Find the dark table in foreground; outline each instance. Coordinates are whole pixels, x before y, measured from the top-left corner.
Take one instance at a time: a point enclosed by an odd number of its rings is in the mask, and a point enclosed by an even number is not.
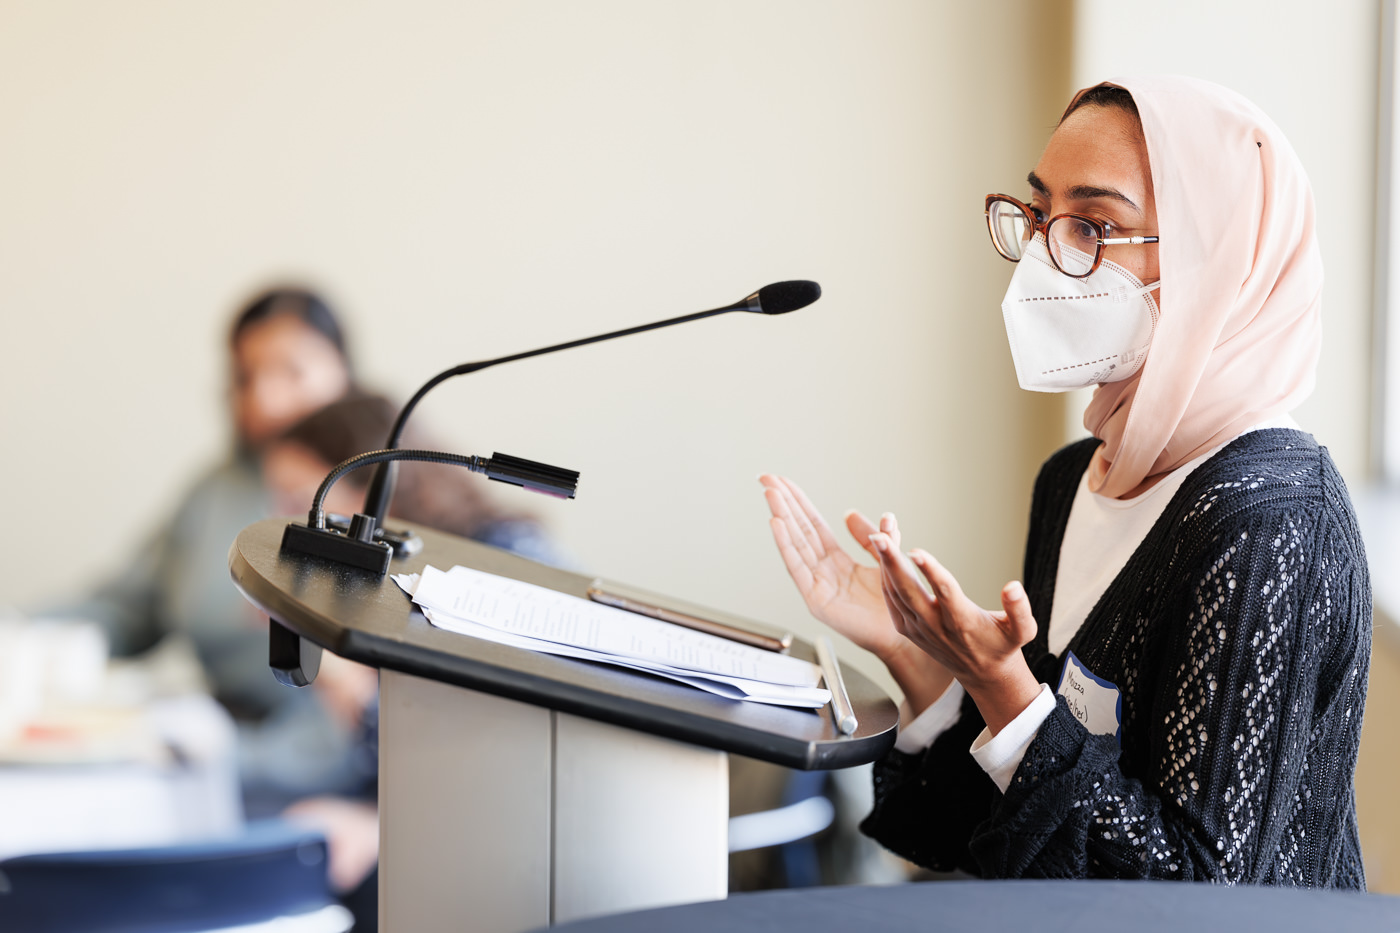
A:
[[[714,933],[939,933],[943,931],[1012,931],[1016,933],[1177,933],[1183,931],[1306,933],[1334,930],[1349,933],[1400,932],[1400,898],[1378,895],[1251,886],[1226,886],[1194,883],[1113,881],[1026,881],[932,882],[884,887],[811,888],[735,895],[724,901],[657,909],[579,921],[554,928],[561,933]]]
[[[381,925],[390,930],[515,930],[623,910],[725,897],[727,886],[728,751],[800,769],[831,769],[863,764],[882,756],[894,742],[899,712],[883,690],[852,668],[844,676],[860,725],[853,736],[839,734],[828,709],[814,712],[727,700],[677,683],[610,666],[522,650],[433,628],[393,580],[280,549],[286,519],[258,522],[242,531],[229,553],[232,578],[248,599],[292,632],[342,657],[380,668]],[[583,597],[593,578],[548,567],[454,536],[415,527],[425,545],[415,557],[392,562],[391,575],[461,565]],[[797,642],[790,653],[813,660],[812,646]]]

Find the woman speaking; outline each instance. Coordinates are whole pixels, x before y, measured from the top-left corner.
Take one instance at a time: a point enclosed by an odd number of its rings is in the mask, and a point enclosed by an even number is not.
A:
[[[1159,878],[1350,888],[1365,887],[1352,790],[1370,653],[1371,603],[1365,556],[1346,488],[1326,450],[1287,415],[1313,388],[1320,343],[1321,268],[1310,187],[1297,157],[1274,123],[1238,94],[1196,79],[1155,77],[1116,80],[1078,93],[1028,178],[1029,199],[991,194],[985,212],[994,248],[1016,266],[1002,308],[1018,379],[1025,389],[1052,392],[1097,385],[1084,420],[1093,437],[1059,450],[1045,463],[1035,484],[1022,581],[1005,585],[998,611],[975,606],[933,554],[902,550],[897,521],[849,513],[845,523],[879,568],[862,567],[843,553],[826,522],[795,484],[781,477],[762,477],[780,555],[813,615],[881,658],[903,690],[907,708],[896,749],[875,766],[876,804],[862,828],[896,852],[924,866],[994,877]]]

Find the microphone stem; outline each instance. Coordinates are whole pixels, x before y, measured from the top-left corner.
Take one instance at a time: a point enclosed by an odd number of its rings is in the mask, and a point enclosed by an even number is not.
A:
[[[448,379],[497,365],[701,319],[737,310],[759,310],[759,302],[756,294],[725,307],[688,314],[664,320],[483,361],[461,364],[439,373],[421,386],[403,407],[395,421],[385,447],[389,451],[397,448],[406,424],[416,406],[429,391]],[[393,492],[395,477],[394,459],[386,457],[358,464],[380,463],[367,493],[364,514],[374,517],[377,526],[382,526]]]
[[[451,376],[479,370],[491,366],[631,335],[747,308],[748,298],[745,301],[721,308],[689,314],[665,320],[623,329],[591,337],[571,341],[478,363],[465,364],[450,371]],[[433,384],[440,380],[436,376]]]
[[[322,530],[326,528],[324,501],[332,486],[344,475],[362,467],[401,460],[419,461],[463,466],[473,472],[482,473],[487,471],[489,458],[454,454],[436,451],[411,449],[386,449],[359,454],[335,466],[319,486],[308,515],[307,527]]]

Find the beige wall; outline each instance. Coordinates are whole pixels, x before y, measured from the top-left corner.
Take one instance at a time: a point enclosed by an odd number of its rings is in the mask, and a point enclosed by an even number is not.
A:
[[[1396,806],[1396,776],[1400,771],[1400,747],[1396,743],[1397,725],[1400,720],[1400,633],[1400,623],[1378,614],[1377,625],[1381,626],[1374,643],[1360,756],[1357,767],[1356,792],[1368,886],[1371,890],[1400,895],[1400,806]]]
[[[580,498],[560,504],[492,486],[546,516],[587,569],[812,631],[771,546],[755,474],[787,470],[828,509],[899,510],[911,540],[935,549],[983,601],[1018,570],[1031,475],[1057,435],[1057,408],[1016,390],[998,307],[1010,269],[987,245],[979,209],[986,191],[1014,187],[1035,158],[1068,88],[1063,36],[1066,4],[929,2],[505,3],[11,3],[0,6],[0,309],[0,431],[5,439],[6,525],[24,532],[0,536],[0,603],[28,603],[112,572],[225,444],[223,333],[234,306],[259,284],[288,276],[323,286],[346,312],[367,381],[401,395],[444,366],[730,302],[769,280],[810,276],[826,289],[821,303],[790,318],[729,317],[493,371],[440,388],[420,410],[423,420],[465,453],[501,450],[581,470]]]

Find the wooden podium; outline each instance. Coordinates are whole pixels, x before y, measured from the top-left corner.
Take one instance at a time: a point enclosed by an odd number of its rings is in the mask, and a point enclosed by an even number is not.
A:
[[[677,683],[620,668],[517,649],[434,628],[391,579],[279,548],[286,519],[271,519],[246,527],[230,549],[230,572],[241,593],[273,619],[274,637],[294,633],[314,656],[316,646],[380,670],[380,919],[385,930],[526,930],[596,915],[726,897],[727,887],[728,752],[800,769],[835,769],[872,762],[893,746],[898,710],[883,690],[849,666],[843,673],[860,728],[844,737],[833,726],[829,707],[815,712],[727,700]],[[592,578],[546,566],[452,535],[414,526],[425,545],[415,557],[394,561],[390,574],[461,565],[583,597]],[[811,645],[797,642],[790,653],[815,661]]]

